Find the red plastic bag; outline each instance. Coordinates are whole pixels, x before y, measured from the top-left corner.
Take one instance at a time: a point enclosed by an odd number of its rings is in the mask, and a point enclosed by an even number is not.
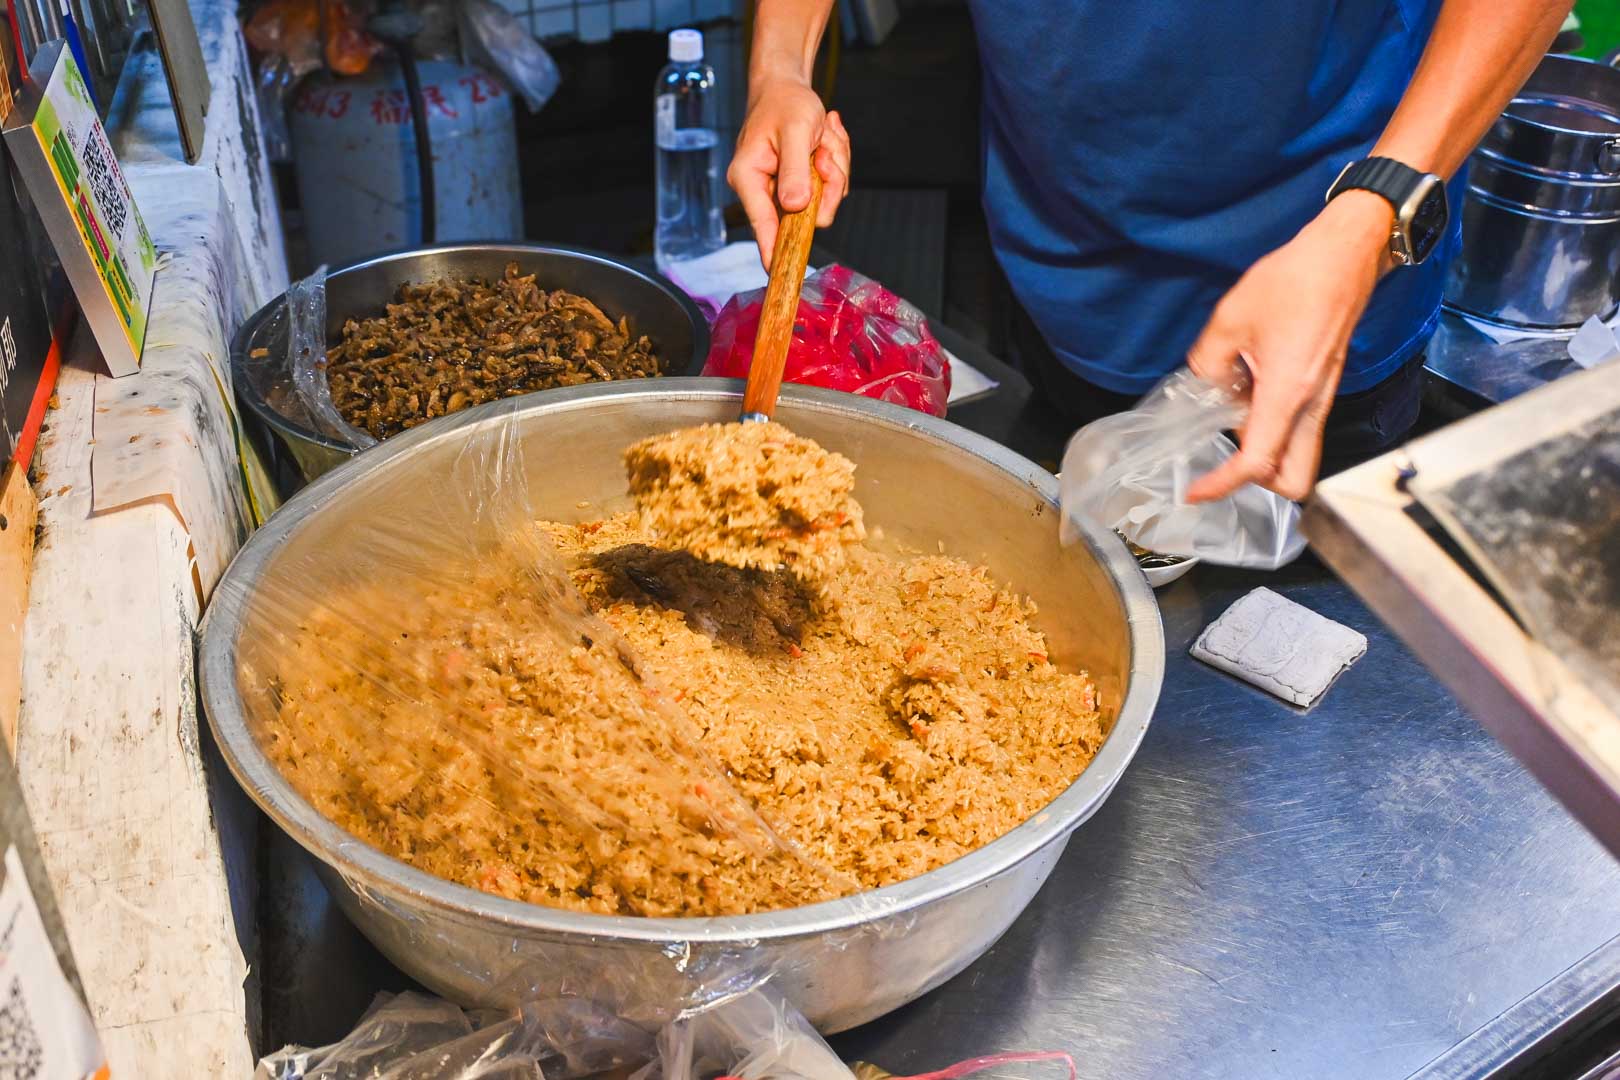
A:
[[[919,310],[878,283],[841,266],[833,265],[806,276],[784,377],[789,382],[840,390],[898,404],[941,417],[945,415],[950,383],[949,359]],[[762,305],[763,289],[734,296],[719,313],[713,327],[711,348],[704,370],[705,375],[742,378],[747,376]]]

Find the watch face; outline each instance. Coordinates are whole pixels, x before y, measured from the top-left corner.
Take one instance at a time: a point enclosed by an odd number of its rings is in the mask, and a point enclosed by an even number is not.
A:
[[[1445,185],[1436,178],[1431,178],[1428,190],[1414,212],[1408,228],[1408,238],[1412,263],[1421,263],[1431,254],[1446,232],[1448,221],[1448,212]]]

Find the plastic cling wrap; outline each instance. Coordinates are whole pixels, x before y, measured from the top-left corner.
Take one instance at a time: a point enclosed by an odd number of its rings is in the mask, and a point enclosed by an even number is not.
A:
[[[686,1012],[768,984],[828,1031],[856,1025],[895,1007],[984,950],[1036,891],[1046,864],[1023,847],[1067,818],[1038,811],[1065,796],[1108,739],[1121,707],[1113,647],[1054,618],[1048,639],[1027,600],[1005,582],[1015,555],[1036,550],[1066,563],[1048,519],[978,565],[940,552],[960,513],[926,501],[895,506],[894,548],[860,547],[814,597],[779,573],[719,567],[666,548],[629,502],[623,455],[638,439],[735,411],[736,397],[719,390],[700,400],[634,387],[550,402],[510,399],[463,411],[389,439],[304,491],[247,544],[210,604],[201,667],[209,715],[229,761],[257,800],[320,860],[335,901],[398,967],[456,1003],[515,1005],[566,995],[653,1030]],[[838,412],[804,409],[805,434],[854,449],[875,493],[897,489],[917,468],[912,427],[849,425]],[[1023,517],[1026,485],[967,470],[962,503]],[[923,464],[941,478],[957,474],[945,453]]]
[[[1306,544],[1298,529],[1299,507],[1288,499],[1250,484],[1224,500],[1189,506],[1183,495],[1192,482],[1229,458],[1237,449],[1223,433],[1242,425],[1246,407],[1234,393],[1202,380],[1184,368],[1163,381],[1130,411],[1096,420],[1076,433],[1066,449],[1060,474],[1065,543],[1075,539],[1074,518],[1115,530],[1140,547],[1159,554],[1199,558],[1214,563],[1258,569],[1276,569],[1296,559]]]
[[[239,691],[271,757],[315,808],[365,841],[436,875],[509,898],[594,912],[641,915],[731,914],[829,899],[854,888],[779,839],[703,748],[697,728],[612,628],[589,610],[548,537],[530,512],[525,469],[507,426],[465,444],[446,475],[423,479],[391,511],[348,527],[340,541],[351,558],[285,558],[252,596],[249,636],[259,645],[240,660]]]
[[[377,439],[347,423],[334,403],[326,375],[326,267],[321,266],[308,277],[292,284],[272,317],[274,332],[266,336],[267,346],[256,349],[242,360],[244,373],[263,398],[284,418],[355,451],[376,445]]]
[[[817,271],[805,279],[784,376],[784,381],[840,390],[913,408],[937,416],[944,416],[950,388],[949,358],[929,329],[924,314],[880,284],[836,264]],[[715,320],[705,375],[746,378],[765,290],[757,290],[732,297]]]

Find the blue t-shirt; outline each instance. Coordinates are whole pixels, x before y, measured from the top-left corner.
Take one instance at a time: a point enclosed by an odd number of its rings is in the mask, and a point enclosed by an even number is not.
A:
[[[983,61],[985,206],[993,244],[1016,295],[1062,362],[1083,378],[1118,393],[1141,393],[1180,364],[1218,299],[1255,260],[1286,242],[1321,209],[1325,192],[1346,163],[1368,155],[1412,77],[1441,0],[1018,0],[971,0]],[[1354,335],[1340,393],[1366,390],[1421,349],[1437,318],[1447,263],[1458,246],[1459,176],[1449,187],[1454,226],[1429,261],[1384,277]]]

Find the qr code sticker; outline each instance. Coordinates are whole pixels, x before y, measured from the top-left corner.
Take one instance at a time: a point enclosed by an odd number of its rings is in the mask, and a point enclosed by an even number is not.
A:
[[[19,980],[14,978],[0,1010],[0,1080],[38,1080],[42,1077],[44,1051]]]
[[[84,174],[96,203],[113,238],[122,238],[127,218],[127,202],[122,176],[112,152],[99,125],[87,123],[80,154],[84,164]]]

